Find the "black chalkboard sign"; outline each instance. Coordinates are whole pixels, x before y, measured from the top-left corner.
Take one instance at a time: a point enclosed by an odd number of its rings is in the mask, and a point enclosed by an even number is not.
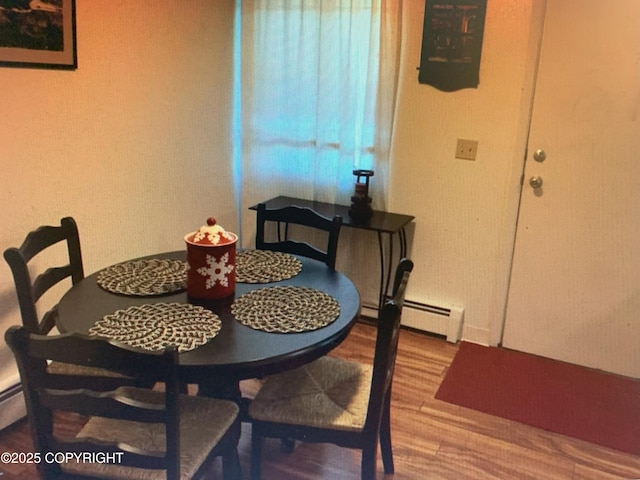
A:
[[[465,88],[477,88],[479,81],[479,71],[487,0],[452,0],[448,1],[426,0],[423,31],[421,59],[419,71],[419,83],[430,85],[443,91],[453,91]]]

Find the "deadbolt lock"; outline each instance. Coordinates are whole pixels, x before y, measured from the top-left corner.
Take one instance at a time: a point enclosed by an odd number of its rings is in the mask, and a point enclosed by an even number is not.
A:
[[[545,151],[541,149],[537,149],[534,154],[533,156],[535,161],[539,162],[543,162],[547,157],[546,153]]]

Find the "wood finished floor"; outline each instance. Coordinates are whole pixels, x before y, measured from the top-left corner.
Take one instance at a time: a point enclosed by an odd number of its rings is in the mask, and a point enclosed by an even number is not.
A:
[[[379,458],[378,477],[399,480],[557,479],[586,480],[640,479],[640,458],[502,419],[434,399],[434,395],[457,350],[457,346],[419,333],[402,330],[392,399],[392,428],[396,473],[392,476],[384,476]],[[279,441],[269,441],[265,443],[263,479],[268,480],[354,480],[359,478],[359,452],[328,445],[297,444],[293,454],[281,453]],[[344,343],[331,354],[365,363],[371,360],[375,331],[371,325],[362,323],[357,325]],[[33,449],[26,421],[22,421],[0,433],[0,452],[27,452]],[[29,480],[38,478],[33,467],[20,465],[0,465],[0,480],[11,479]],[[239,448],[244,471],[244,477],[248,479],[250,451],[250,427],[245,424]],[[81,424],[80,418],[65,418],[64,429],[75,430]],[[260,387],[256,381],[247,381],[242,384],[243,391],[250,395]],[[208,478],[222,478],[218,462]]]

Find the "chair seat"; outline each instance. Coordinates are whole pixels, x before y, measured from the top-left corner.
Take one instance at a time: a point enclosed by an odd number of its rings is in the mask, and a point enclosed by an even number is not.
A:
[[[185,480],[193,478],[199,468],[206,459],[208,454],[234,422],[239,412],[238,406],[234,402],[202,397],[181,395],[179,400],[180,410],[180,478]],[[115,441],[147,450],[165,452],[165,436],[164,425],[143,423],[97,417],[92,417],[76,437],[89,437],[109,442]],[[110,479],[135,480],[166,480],[165,470],[150,470],[111,464],[89,464],[69,462],[63,465],[63,470],[67,473],[101,475]],[[129,387],[125,387],[118,390],[133,399],[150,403],[163,403],[165,393]]]
[[[268,377],[249,407],[249,415],[255,420],[349,431],[361,431],[365,423],[369,399],[373,367],[328,356],[324,356],[311,363],[297,369]]]

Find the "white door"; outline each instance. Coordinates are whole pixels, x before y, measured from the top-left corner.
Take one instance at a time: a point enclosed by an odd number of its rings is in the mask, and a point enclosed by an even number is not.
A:
[[[640,376],[640,0],[547,0],[547,6],[533,108],[503,339],[505,347],[633,377]]]

